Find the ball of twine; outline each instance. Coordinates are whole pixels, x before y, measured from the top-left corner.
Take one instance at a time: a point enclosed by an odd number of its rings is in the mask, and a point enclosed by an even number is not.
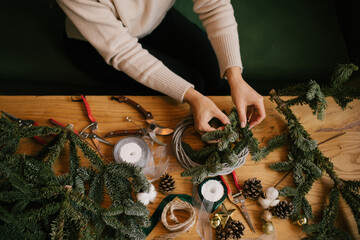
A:
[[[172,232],[156,238],[156,240],[174,239],[174,238],[183,233],[186,232],[195,224],[196,220],[196,214],[194,208],[187,202],[182,201],[177,199],[174,199],[174,200],[167,204],[163,210],[161,217],[161,222],[164,224],[165,228]],[[184,222],[180,223],[176,217],[174,213],[175,210],[182,210],[186,211],[189,215],[189,218]],[[167,221],[167,216],[169,211],[171,213],[170,214],[169,218],[177,224],[170,225]]]
[[[182,166],[186,169],[194,168],[201,165],[193,161],[188,157],[181,144],[182,140],[182,136],[186,129],[194,124],[193,116],[191,115],[186,117],[181,121],[179,122],[174,131],[172,141],[172,149],[175,154],[177,159]],[[248,155],[249,151],[246,146],[237,156],[237,162],[230,166],[226,163],[222,163],[223,169],[216,173],[209,175],[209,177],[214,177],[220,175],[226,175],[232,172],[236,169],[240,167],[244,164],[246,160],[246,156]]]

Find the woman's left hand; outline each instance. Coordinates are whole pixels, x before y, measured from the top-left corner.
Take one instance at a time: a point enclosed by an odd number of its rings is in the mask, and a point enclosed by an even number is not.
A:
[[[240,122],[243,129],[249,121],[249,127],[250,129],[254,127],[261,122],[266,116],[263,100],[263,97],[256,92],[253,88],[246,83],[242,77],[240,67],[231,67],[227,69],[226,73],[231,89],[231,95],[234,103],[238,111]]]

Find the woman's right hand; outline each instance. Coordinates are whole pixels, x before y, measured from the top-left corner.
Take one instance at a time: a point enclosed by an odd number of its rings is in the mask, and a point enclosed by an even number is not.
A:
[[[207,132],[217,130],[210,126],[209,122],[213,117],[217,118],[225,125],[230,122],[227,116],[216,106],[214,102],[194,89],[190,87],[186,92],[184,96],[184,101],[188,103],[191,107],[191,110],[193,114],[195,124],[195,128],[200,131]]]

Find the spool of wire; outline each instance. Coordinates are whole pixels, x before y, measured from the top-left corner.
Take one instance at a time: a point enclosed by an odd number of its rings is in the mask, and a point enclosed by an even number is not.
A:
[[[128,137],[123,138],[116,143],[114,148],[113,153],[115,161],[119,163],[122,162],[130,163],[144,168],[149,160],[152,158],[152,155],[148,145],[147,144],[142,138],[130,136]]]
[[[172,143],[172,149],[177,159],[182,166],[187,169],[193,168],[201,165],[192,160],[186,153],[183,148],[181,143],[182,141],[182,136],[186,129],[194,124],[192,115],[186,117],[181,121],[178,124],[173,134]],[[225,175],[229,174],[244,164],[246,160],[246,156],[248,155],[249,151],[246,146],[237,156],[237,160],[234,164],[230,166],[226,163],[222,163],[223,169],[217,173],[209,175],[209,177],[212,177],[220,175]]]

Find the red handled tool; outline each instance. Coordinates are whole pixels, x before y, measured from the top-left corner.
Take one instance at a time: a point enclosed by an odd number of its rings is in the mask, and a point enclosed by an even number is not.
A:
[[[23,128],[34,126],[39,126],[39,124],[33,120],[24,120],[16,117],[6,112],[2,111],[0,111],[10,119],[15,122],[17,122],[19,127],[25,127]],[[38,136],[33,136],[35,137],[32,137],[36,142],[42,145],[46,145],[48,143],[46,142]]]
[[[233,179],[236,187],[239,191],[239,192],[233,195],[230,187],[227,183],[223,176],[220,176],[221,180],[223,181],[227,188],[228,192],[228,199],[234,204],[239,207],[239,208],[246,220],[252,231],[255,233],[255,229],[252,223],[249,215],[245,205],[245,198],[243,194],[243,190],[238,181],[238,179],[235,171],[233,171],[232,174]]]
[[[96,120],[92,115],[92,113],[89,105],[84,95],[81,95],[82,101],[84,102],[89,120],[92,122],[82,130],[79,134],[81,137],[86,138],[90,137],[96,147],[100,152],[100,146],[99,141],[96,134],[98,128],[98,124]],[[89,128],[90,128],[91,134],[86,134],[85,131]]]
[[[53,124],[60,127],[67,127],[65,125],[57,121],[52,118],[49,118],[49,121]],[[75,129],[73,129],[73,130],[75,134],[79,134],[79,132]]]

